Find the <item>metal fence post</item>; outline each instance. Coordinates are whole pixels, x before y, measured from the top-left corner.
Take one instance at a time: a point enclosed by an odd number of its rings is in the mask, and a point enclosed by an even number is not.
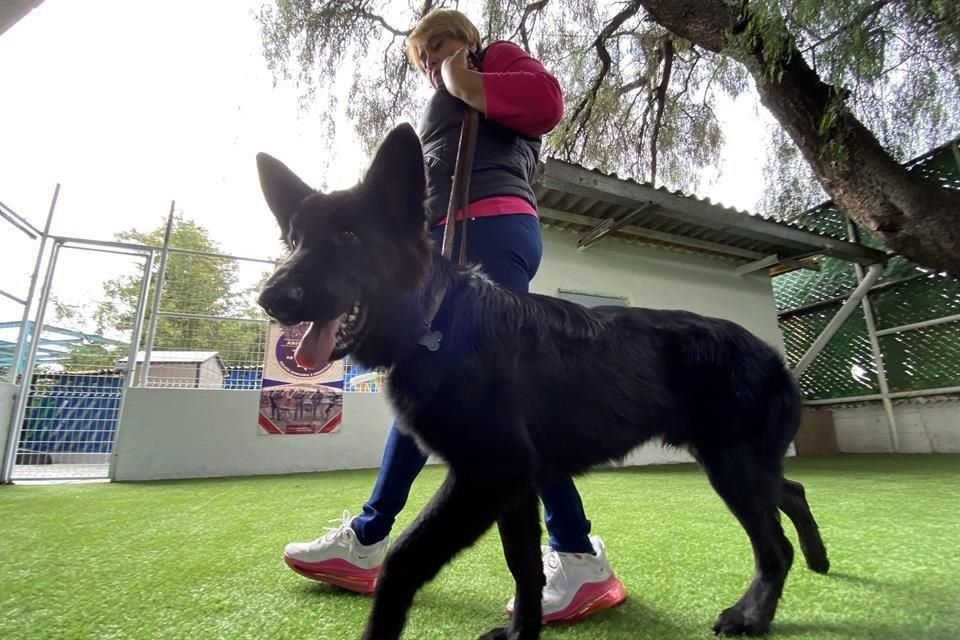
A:
[[[51,253],[43,286],[41,292],[33,334],[29,347],[23,374],[21,378],[12,421],[9,431],[6,450],[3,460],[0,482],[4,484],[10,483],[26,410],[30,388],[33,376],[33,371],[42,331],[46,309],[49,299],[55,269],[61,246],[60,241],[55,241]]]
[[[881,398],[888,420],[888,428],[892,450],[896,454],[899,450],[899,440],[896,420],[885,370],[885,362],[878,338],[874,314],[868,291],[861,301],[863,307],[866,326],[877,372],[878,382],[881,393]],[[859,243],[859,235],[856,227],[847,215],[846,217],[848,236],[851,242]],[[855,263],[854,266],[858,283],[862,283],[866,277],[862,266]]]
[[[797,363],[793,369],[794,376],[799,379],[805,370],[813,361],[853,312],[883,273],[885,265],[880,263],[870,264],[868,272],[865,277],[847,299],[836,314]]]
[[[28,330],[28,322],[35,292],[36,285],[52,221],[58,198],[61,185],[57,182],[54,192],[43,231],[41,235],[41,239],[24,306],[20,328],[8,376],[8,382],[15,384],[20,367],[24,352]]]
[[[149,326],[146,339],[144,360],[141,366],[139,386],[147,386],[150,361],[154,342],[160,304],[169,252],[169,245],[174,217],[175,201],[171,201],[161,254],[155,293],[152,306]],[[136,358],[136,353],[134,353],[134,361]]]
[[[134,385],[136,359],[142,334],[143,322],[145,317],[147,300],[152,280],[152,270],[154,262],[155,251],[151,249],[145,260],[144,273],[142,280],[137,304],[137,308],[130,346],[128,353],[127,369],[124,382],[124,389],[129,388]]]

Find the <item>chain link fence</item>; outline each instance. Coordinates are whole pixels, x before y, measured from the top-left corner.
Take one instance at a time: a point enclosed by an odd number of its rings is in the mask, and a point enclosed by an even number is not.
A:
[[[960,281],[921,267],[900,256],[892,256],[881,278],[867,296],[876,327],[875,334],[890,394],[960,393]],[[799,270],[774,278],[774,291],[788,362],[795,365],[857,285],[858,277],[853,265],[831,258],[818,260],[819,271]],[[871,398],[881,392],[880,376],[863,305],[861,306],[802,375],[799,381],[806,400],[830,400]],[[908,169],[949,189],[960,190],[960,154],[955,141],[908,163]],[[828,202],[791,220],[813,231],[840,239],[849,239],[852,225],[843,212]],[[863,245],[886,250],[880,242],[854,227],[854,235]]]

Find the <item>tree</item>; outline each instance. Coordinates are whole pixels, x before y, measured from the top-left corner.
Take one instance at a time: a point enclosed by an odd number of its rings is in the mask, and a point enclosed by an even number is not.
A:
[[[796,168],[801,160],[830,197],[858,223],[892,249],[925,266],[960,276],[960,225],[955,224],[960,195],[907,173],[899,163],[956,135],[960,128],[960,4],[946,0],[851,0],[843,3],[802,0],[731,2],[724,0],[635,0],[598,4],[586,0],[478,1],[456,4],[476,19],[486,39],[507,38],[524,45],[557,75],[566,92],[567,114],[547,141],[547,154],[675,188],[695,189],[701,169],[716,162],[724,136],[715,111],[719,99],[737,96],[754,84],[761,100],[780,125],[771,143],[767,208],[809,203],[820,195]],[[277,0],[259,13],[266,62],[277,79],[297,79],[307,101],[318,105],[331,127],[337,107],[337,82],[349,75],[351,82],[347,111],[368,150],[375,146],[385,129],[399,119],[414,119],[423,102],[403,53],[403,39],[414,22],[429,9],[453,3],[427,0],[415,8],[368,0]],[[780,216],[800,212],[778,210]]]
[[[38,368],[46,372],[87,372],[103,369],[113,369],[119,359],[127,355],[129,343],[102,337],[88,327],[95,312],[91,310],[96,304],[92,302],[68,302],[58,296],[51,296],[50,303],[53,309],[54,328],[45,323],[45,332],[50,331],[57,350],[66,354],[55,356],[55,364],[48,362]]]
[[[237,291],[238,269],[235,260],[178,252],[169,252],[161,296],[160,311],[171,316],[159,317],[153,346],[154,350],[218,350],[226,364],[258,362],[262,354],[263,326],[252,322],[222,320],[228,318],[259,320],[263,318],[262,312],[253,301],[254,287]],[[134,324],[144,267],[140,266],[135,274],[123,276],[104,283],[105,299],[96,306],[95,317],[98,333],[129,333]],[[171,233],[170,244],[173,248],[205,253],[219,253],[219,246],[210,237],[208,231],[194,222],[176,215]],[[163,243],[165,224],[148,232],[141,232],[133,229],[116,234],[117,241],[160,247]],[[159,270],[159,257],[153,264],[153,285],[147,299],[147,310],[152,309],[156,280]]]

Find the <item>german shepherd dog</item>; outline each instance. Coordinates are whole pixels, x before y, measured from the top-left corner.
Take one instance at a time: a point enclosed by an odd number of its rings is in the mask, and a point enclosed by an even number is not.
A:
[[[420,143],[412,127],[402,124],[387,135],[361,183],[350,189],[325,193],[311,189],[283,164],[264,153],[256,157],[263,192],[290,252],[265,284],[258,303],[281,324],[312,322],[295,355],[301,366],[318,367],[348,354],[365,367],[388,367],[388,391],[401,428],[448,463],[448,476],[432,500],[393,545],[382,567],[363,639],[399,639],[415,593],[458,553],[497,523],[506,560],[516,584],[514,613],[507,626],[484,633],[483,639],[533,640],[540,636],[542,572],[537,487],[561,475],[580,474],[597,465],[622,458],[637,446],[658,436],[665,444],[687,448],[705,470],[711,484],[744,528],[754,549],[755,575],[742,597],[718,616],[712,630],[723,635],[767,633],[793,560],[793,550],[781,527],[778,508],[793,521],[808,567],[826,573],[829,561],[801,485],[783,478],[782,460],[799,424],[800,400],[792,377],[777,352],[737,324],[688,312],[616,307],[587,308],[551,297],[513,293],[494,285],[476,268],[455,266],[434,251],[425,225],[425,174]]]

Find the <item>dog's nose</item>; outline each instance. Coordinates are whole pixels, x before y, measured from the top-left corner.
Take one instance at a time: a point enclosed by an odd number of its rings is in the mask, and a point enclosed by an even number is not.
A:
[[[295,286],[274,286],[263,289],[258,298],[258,303],[270,316],[283,323],[289,323],[301,321],[307,319],[301,317],[304,294],[302,288]]]

